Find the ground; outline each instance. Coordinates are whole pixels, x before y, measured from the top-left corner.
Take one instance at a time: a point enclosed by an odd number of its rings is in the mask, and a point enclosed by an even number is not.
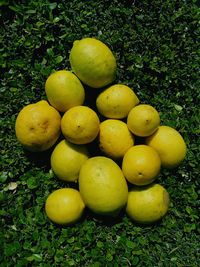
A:
[[[199,248],[200,238],[199,209],[200,204],[198,196],[200,192],[199,167],[199,106],[198,108],[200,85],[198,80],[199,62],[198,51],[199,21],[200,15],[199,10],[194,1],[157,0],[153,1],[107,1],[83,1],[73,0],[60,3],[39,0],[21,1],[4,0],[0,2],[1,13],[0,18],[1,32],[0,41],[1,115],[0,146],[1,152],[0,207],[0,266],[39,266],[43,267],[54,266],[137,266],[196,267],[200,266],[200,252]],[[27,153],[16,140],[14,127],[17,114],[23,106],[46,98],[44,88],[45,81],[52,70],[70,69],[69,54],[73,41],[84,37],[96,37],[108,45],[114,53],[117,60],[117,71],[116,82],[125,84],[133,88],[142,102],[153,105],[159,112],[161,117],[161,124],[175,127],[184,137],[188,149],[186,159],[177,169],[169,171],[163,169],[157,181],[168,190],[171,200],[169,212],[161,222],[148,226],[135,225],[124,213],[120,218],[112,220],[99,218],[87,211],[82,221],[73,226],[64,228],[56,226],[48,220],[44,212],[44,203],[49,193],[53,190],[67,185],[55,178],[50,168],[49,159],[51,151],[39,154]],[[91,102],[95,94],[88,89],[87,94]]]

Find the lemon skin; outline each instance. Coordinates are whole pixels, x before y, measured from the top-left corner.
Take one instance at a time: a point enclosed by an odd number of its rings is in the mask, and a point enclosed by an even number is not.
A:
[[[180,133],[172,127],[166,126],[165,127],[164,125],[159,127],[157,131],[152,135],[146,138],[146,144],[150,146],[155,149],[158,153],[161,159],[161,163],[163,167],[170,169],[172,169],[176,167],[181,164],[181,163],[184,159],[186,155],[187,148],[184,140]]]
[[[98,110],[104,117],[108,118],[117,119],[121,119],[127,117],[128,114],[131,109],[139,103],[139,99],[131,88],[125,85],[121,84],[115,84],[105,89],[104,91],[99,94],[96,100],[96,105]]]
[[[56,109],[49,105],[47,101],[41,100],[42,101],[25,106],[19,113],[16,119],[15,126],[15,130],[16,136],[18,140],[24,147],[26,149],[33,152],[41,152],[46,150],[52,147],[56,142],[60,135],[61,131],[61,117],[59,113]]]
[[[118,159],[122,158],[129,148],[133,146],[134,144],[134,137],[127,127],[127,124],[122,121],[115,119],[108,119],[100,123],[99,140],[99,146],[101,151],[105,153],[105,155],[106,155],[114,159]]]
[[[131,190],[128,195],[128,199],[126,208],[126,212],[130,218],[134,221],[138,223],[145,224],[150,224],[155,222],[159,220],[167,213],[169,206],[170,200],[169,195],[166,189],[162,186],[158,184],[152,184],[147,186],[141,187],[136,187]]]
[[[47,215],[50,220],[57,224],[65,225],[69,225],[73,224],[78,221],[81,217],[83,213],[85,206],[85,205],[78,190],[71,188],[63,188],[56,190],[49,195],[45,203],[45,210]]]
[[[75,144],[86,144],[92,142],[97,136],[99,132],[99,126],[100,122],[98,116],[95,111],[90,108],[86,106],[77,106],[68,110],[63,116],[61,122],[61,129],[64,136],[67,140]]]
[[[105,86],[111,83],[115,78],[117,64],[116,66],[116,60],[111,50],[102,42],[94,38],[83,38],[83,39],[75,41],[72,48],[69,56],[71,67],[73,71],[79,78],[82,82],[91,87],[96,88],[100,88]]]
[[[137,145],[132,147],[128,150],[124,156],[122,163],[122,170],[126,178],[130,183],[141,186],[142,185],[146,185],[152,183],[157,177],[160,172],[161,165],[161,161],[159,156],[156,150],[149,146],[145,145]]]
[[[58,178],[67,182],[76,182],[78,179],[80,169],[82,165],[89,157],[89,155],[86,147],[77,145],[71,143],[66,140],[62,140],[61,142],[57,144],[53,151],[51,155],[51,167],[53,171]]]
[[[129,113],[127,119],[127,123],[128,127],[132,133],[136,135],[141,137],[145,137],[149,136],[155,132],[160,124],[160,118],[159,114],[155,108],[149,105],[145,104],[141,104],[132,108]]]
[[[82,105],[84,101],[85,97],[85,91],[80,81],[72,72],[65,70],[60,70],[51,74],[47,79],[45,85],[45,90],[47,97],[47,98],[51,105],[61,112],[64,112],[74,106]]]
[[[79,189],[84,202],[88,208],[97,214],[108,216],[116,216],[119,212],[125,205],[127,201],[128,193],[128,189],[126,181],[122,172],[120,168],[114,161],[109,158],[101,156],[97,156],[89,159],[85,162],[81,168],[79,178]]]

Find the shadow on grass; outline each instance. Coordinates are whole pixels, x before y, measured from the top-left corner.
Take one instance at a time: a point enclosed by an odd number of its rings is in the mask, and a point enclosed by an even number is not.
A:
[[[87,208],[86,209],[82,217],[79,222],[80,224],[87,220],[91,220],[91,219],[97,223],[100,226],[112,227],[118,224],[122,223],[125,216],[127,217],[127,220],[129,220],[133,227],[139,227],[145,229],[150,229],[155,228],[161,225],[164,217],[154,222],[150,223],[141,223],[134,221],[130,218],[128,216],[125,211],[125,208],[120,211],[118,215],[114,216],[100,215],[94,213]]]
[[[49,169],[50,167],[50,157],[53,150],[51,148],[50,150],[42,152],[36,152],[32,153],[34,152],[25,151],[25,154],[28,159],[32,162],[34,166],[39,167],[45,167],[45,169]]]
[[[98,223],[98,224],[102,226],[103,225],[109,227],[111,227],[119,223],[121,223],[125,213],[125,211],[123,208],[118,214],[112,215],[103,215],[97,214],[93,212],[87,208],[86,209],[84,215],[82,219],[84,220],[82,221],[89,219],[89,220],[91,219]]]
[[[63,136],[62,133],[56,142],[52,147],[45,151],[41,152],[32,152],[25,149],[24,148],[24,152],[26,156],[34,165],[34,166],[39,167],[43,167],[48,170],[51,168],[50,162],[50,158],[53,151],[57,144],[65,138]]]

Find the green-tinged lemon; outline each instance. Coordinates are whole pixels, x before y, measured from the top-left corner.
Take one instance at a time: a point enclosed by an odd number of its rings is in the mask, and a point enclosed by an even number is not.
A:
[[[92,210],[95,213],[102,215],[110,215],[110,216],[118,214],[120,210],[124,207],[127,201],[128,189],[126,181],[122,172],[120,168],[114,161],[107,157],[97,156],[89,159],[85,162],[81,168],[79,178],[79,189],[84,202],[88,208]]]
[[[70,188],[64,188],[53,191],[48,197],[45,204],[45,210],[47,215],[49,219],[55,223],[59,224],[64,225],[72,224],[78,221],[81,217],[83,213],[85,206],[85,205],[79,192],[80,191]]]
[[[84,101],[85,97],[85,92],[83,87],[79,79],[72,72],[65,70],[60,70],[51,74],[47,79],[45,85],[45,89],[48,101],[49,101],[51,105],[61,112],[65,112],[66,111],[72,107],[82,105]]]
[[[72,69],[81,81],[87,85],[94,88],[98,88],[103,87],[109,84],[114,81],[116,70],[116,60],[111,50],[101,41],[94,38],[83,38],[83,39],[75,41],[71,50],[70,55],[70,62]]]
[[[84,145],[76,145],[71,143],[66,140],[62,140],[54,149],[51,156],[51,166],[53,171],[58,178],[65,181],[70,182],[74,182],[78,180],[79,172],[82,165],[89,157],[89,155],[87,149]]]

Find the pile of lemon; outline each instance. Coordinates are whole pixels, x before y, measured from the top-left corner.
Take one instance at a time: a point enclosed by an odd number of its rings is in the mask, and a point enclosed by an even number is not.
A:
[[[116,60],[111,50],[102,42],[94,38],[85,38],[74,43],[70,53],[70,62],[72,71],[59,70],[51,74],[47,79],[45,85],[45,90],[48,101],[42,100],[36,103],[25,106],[18,114],[15,125],[16,137],[23,146],[30,151],[35,152],[44,151],[54,146],[51,156],[51,167],[56,177],[66,182],[66,188],[61,188],[51,193],[48,197],[45,204],[45,211],[50,220],[58,224],[69,225],[79,220],[83,213],[85,207],[97,214],[108,216],[117,216],[124,208],[130,218],[139,223],[152,223],[162,218],[166,213],[169,207],[169,194],[163,186],[153,183],[158,176],[162,167],[173,168],[179,165],[186,155],[186,145],[181,135],[174,129],[160,124],[160,117],[158,111],[149,104],[140,104],[137,96],[131,88],[123,84],[110,84],[114,82],[117,67]],[[100,91],[94,101],[96,105],[96,111],[84,105],[85,97],[85,89],[83,84]],[[90,157],[87,144],[94,141],[98,143],[101,155]],[[143,137],[144,143],[136,145],[135,140],[136,136]],[[77,189],[68,187],[70,183],[78,182]],[[104,119],[100,121],[99,114]],[[58,142],[60,136],[62,140]]]

